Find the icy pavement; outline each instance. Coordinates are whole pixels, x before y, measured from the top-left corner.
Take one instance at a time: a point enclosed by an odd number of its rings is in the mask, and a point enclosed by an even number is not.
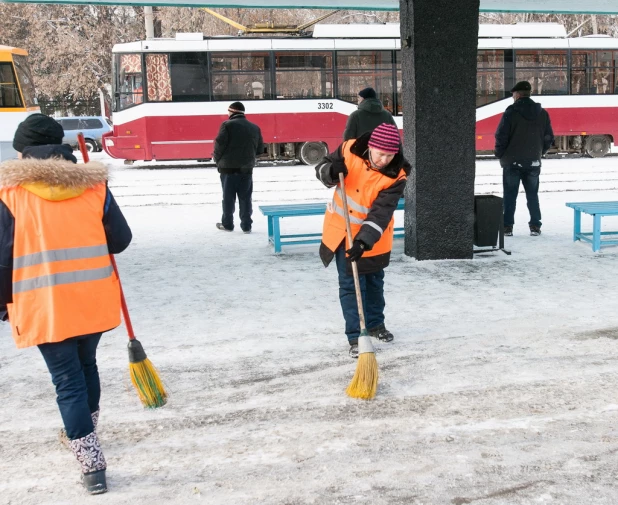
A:
[[[111,187],[134,232],[134,243],[117,259],[136,331],[172,393],[169,405],[157,411],[143,411],[129,383],[124,329],[105,334],[98,353],[103,392],[99,432],[108,462],[109,494],[89,499],[102,505],[203,504],[241,505],[370,504],[438,505],[443,504],[516,505],[520,504],[601,505],[618,503],[618,280],[618,247],[608,247],[595,254],[588,244],[572,243],[573,211],[565,207],[565,201],[618,200],[618,157],[601,159],[546,160],[541,177],[542,236],[528,236],[525,196],[520,193],[514,237],[505,239],[512,256],[497,252],[466,261],[417,262],[402,255],[402,242],[397,240],[393,261],[386,274],[387,324],[396,337],[394,344],[377,344],[380,379],[377,398],[369,403],[350,399],[343,394],[356,366],[348,357],[334,267],[324,269],[313,246],[289,248],[276,257],[267,243],[266,221],[257,208],[260,204],[327,200],[330,193],[316,181],[311,167],[258,167],[254,177],[254,234],[218,232],[221,194],[218,174],[213,168],[151,169],[114,165]],[[0,332],[0,504],[82,504],[87,499],[79,484],[79,470],[72,456],[56,441],[61,422],[52,385],[38,349],[16,350],[6,326]],[[501,173],[496,160],[477,162],[476,194],[501,194]],[[320,230],[320,217],[283,220],[284,232]],[[618,218],[604,218],[604,229],[618,229]]]

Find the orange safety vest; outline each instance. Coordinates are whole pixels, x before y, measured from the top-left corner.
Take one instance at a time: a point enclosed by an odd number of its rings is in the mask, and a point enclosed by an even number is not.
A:
[[[342,152],[348,173],[345,179],[345,188],[352,235],[353,239],[361,229],[373,203],[381,191],[388,188],[400,180],[406,178],[405,171],[401,170],[397,178],[393,179],[372,168],[369,161],[351,153],[351,148],[357,140],[352,139],[342,143]],[[332,201],[328,206],[325,216],[323,228],[322,242],[330,251],[335,252],[343,240],[347,237],[346,226],[340,187],[336,187]],[[392,217],[387,229],[383,231],[381,238],[376,242],[371,250],[364,253],[363,259],[388,253],[392,250],[394,231],[394,217]]]
[[[53,201],[42,198],[21,186],[0,188],[0,199],[5,203],[15,219],[13,255],[12,300],[7,306],[13,337],[19,349],[46,343],[59,342],[72,337],[109,330],[120,324],[120,292],[118,279],[111,264],[102,220],[107,186],[101,182],[75,198]]]

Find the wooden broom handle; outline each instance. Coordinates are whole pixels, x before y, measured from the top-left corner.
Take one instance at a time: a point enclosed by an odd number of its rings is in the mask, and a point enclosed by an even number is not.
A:
[[[358,268],[356,261],[351,261],[358,308],[361,332],[366,329],[365,322],[362,300],[362,296],[359,279]],[[353,241],[350,222],[349,212],[347,202],[347,196],[345,190],[344,174],[339,172],[339,177],[341,196],[345,217],[347,236],[349,247],[352,247]]]

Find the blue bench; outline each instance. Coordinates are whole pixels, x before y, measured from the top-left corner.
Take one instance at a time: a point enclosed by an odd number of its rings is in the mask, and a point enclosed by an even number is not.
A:
[[[592,244],[592,250],[595,252],[599,251],[602,245],[618,245],[618,239],[610,239],[602,240],[602,236],[617,236],[618,232],[601,232],[601,218],[604,216],[613,216],[618,215],[618,201],[609,201],[605,202],[572,202],[566,203],[566,206],[574,209],[574,224],[573,241],[582,240]],[[593,216],[593,232],[581,232],[581,214],[582,212]]]
[[[275,253],[280,253],[283,246],[285,245],[312,244],[321,242],[322,233],[309,233],[286,235],[281,235],[280,219],[286,217],[293,217],[319,215],[324,215],[327,207],[326,203],[300,203],[296,204],[290,204],[259,206],[260,211],[268,218],[268,235],[269,243],[273,244]],[[401,238],[405,235],[403,228],[395,228],[395,238]],[[404,200],[400,199],[396,210],[404,210]]]

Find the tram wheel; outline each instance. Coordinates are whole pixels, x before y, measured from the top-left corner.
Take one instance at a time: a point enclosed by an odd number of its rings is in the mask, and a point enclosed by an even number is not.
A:
[[[610,149],[610,138],[605,135],[595,135],[587,138],[585,144],[585,153],[591,157],[595,158],[602,157],[609,153]]]
[[[307,165],[313,165],[317,164],[320,160],[328,154],[328,149],[325,143],[321,142],[306,142],[301,145],[299,152],[299,156],[302,162]]]

